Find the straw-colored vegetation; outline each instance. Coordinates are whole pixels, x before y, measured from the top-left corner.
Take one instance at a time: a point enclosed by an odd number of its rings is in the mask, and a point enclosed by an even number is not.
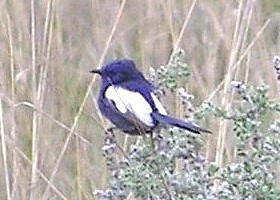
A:
[[[265,83],[270,86],[270,96],[279,100],[279,85],[272,64],[272,58],[279,53],[280,4],[278,0],[243,0],[237,1],[229,0],[159,0],[155,1],[145,0],[130,1],[102,0],[81,1],[73,0],[34,0],[26,1],[10,0],[0,2],[0,68],[0,133],[1,138],[0,173],[0,199],[93,199],[92,191],[106,186],[108,177],[105,161],[101,149],[104,138],[103,132],[107,126],[100,117],[96,104],[98,85],[98,79],[87,72],[105,62],[117,58],[133,58],[139,67],[148,77],[149,67],[157,67],[167,64],[174,49],[181,48],[186,52],[186,60],[192,72],[186,87],[190,93],[194,94],[196,105],[206,98],[229,110],[233,102],[229,84],[233,80],[244,80],[252,85]],[[232,125],[223,120],[209,117],[202,124],[213,131],[213,135],[201,136],[205,143],[204,153],[209,161],[214,161],[220,166],[235,161],[234,138],[228,131]],[[167,109],[176,116],[183,116],[178,99],[171,93],[165,101]],[[118,142],[122,147],[135,139],[118,133]]]

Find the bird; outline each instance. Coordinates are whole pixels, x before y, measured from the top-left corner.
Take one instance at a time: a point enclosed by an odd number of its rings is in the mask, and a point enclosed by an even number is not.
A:
[[[103,115],[112,122],[115,126],[123,132],[130,135],[140,135],[153,132],[155,128],[168,125],[173,126],[198,134],[202,132],[211,133],[209,130],[202,128],[191,122],[176,118],[169,115],[155,93],[156,87],[146,79],[142,73],[138,70],[134,61],[129,59],[117,59],[105,64],[99,69],[90,70],[90,72],[101,76],[101,84],[97,102],[102,115]]]

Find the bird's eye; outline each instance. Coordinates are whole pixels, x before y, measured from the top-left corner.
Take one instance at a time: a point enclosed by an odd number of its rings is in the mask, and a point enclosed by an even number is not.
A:
[[[106,77],[108,82],[111,83],[112,83],[112,81],[110,77],[108,76]]]
[[[113,77],[114,76],[114,72],[110,71],[106,71],[104,74],[105,77]]]

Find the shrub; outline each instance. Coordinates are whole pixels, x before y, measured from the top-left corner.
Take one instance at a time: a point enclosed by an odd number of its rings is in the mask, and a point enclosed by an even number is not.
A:
[[[232,88],[235,93],[231,111],[227,111],[210,101],[203,101],[200,106],[196,107],[192,104],[193,96],[187,93],[184,88],[179,88],[178,80],[189,76],[190,72],[187,66],[183,61],[184,52],[181,50],[174,54],[169,64],[158,69],[151,69],[153,82],[158,85],[160,91],[169,90],[178,94],[184,106],[198,119],[204,118],[210,115],[215,116],[215,120],[229,120],[233,125],[229,133],[235,135],[234,147],[236,154],[233,162],[221,167],[206,159],[203,150],[203,136],[188,133],[176,128],[162,129],[154,138],[142,137],[135,144],[131,145],[128,152],[121,151],[123,155],[119,157],[118,145],[114,135],[114,129],[107,131],[103,150],[111,176],[109,187],[105,190],[96,190],[94,195],[100,199],[125,199],[131,197],[146,199],[279,199],[280,191],[275,188],[274,167],[280,157],[280,121],[273,118],[280,109],[280,104],[268,96],[269,87],[265,85],[257,86],[249,86],[239,81],[232,81]]]

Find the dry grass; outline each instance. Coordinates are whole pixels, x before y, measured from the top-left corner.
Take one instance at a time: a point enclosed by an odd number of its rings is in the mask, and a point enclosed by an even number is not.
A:
[[[150,66],[159,66],[168,62],[173,49],[179,47],[187,52],[187,60],[194,75],[189,79],[188,88],[196,97],[197,102],[209,98],[218,104],[230,109],[232,96],[228,86],[232,79],[246,80],[254,84],[265,83],[271,86],[271,96],[277,96],[277,81],[271,64],[272,56],[279,54],[279,31],[280,17],[276,12],[279,7],[278,1],[260,1],[256,0],[242,1],[182,1],[163,0],[153,1],[113,1],[107,0],[77,1],[73,0],[25,1],[0,1],[1,20],[0,33],[0,60],[1,64],[0,79],[1,96],[0,103],[1,162],[0,167],[0,199],[92,199],[92,190],[106,185],[106,170],[100,147],[103,141],[102,133],[106,125],[102,122],[94,101],[98,86],[96,78],[91,76],[88,71],[111,59],[127,57],[134,59],[143,72],[147,73]],[[221,165],[234,159],[234,151],[231,147],[234,139],[231,135],[226,135],[229,125],[212,118],[207,125],[218,132],[204,139],[207,141],[206,150],[209,160],[214,160]],[[127,145],[124,135],[119,135],[119,141]],[[169,110],[176,106],[169,105]],[[92,92],[94,98],[89,98]]]

